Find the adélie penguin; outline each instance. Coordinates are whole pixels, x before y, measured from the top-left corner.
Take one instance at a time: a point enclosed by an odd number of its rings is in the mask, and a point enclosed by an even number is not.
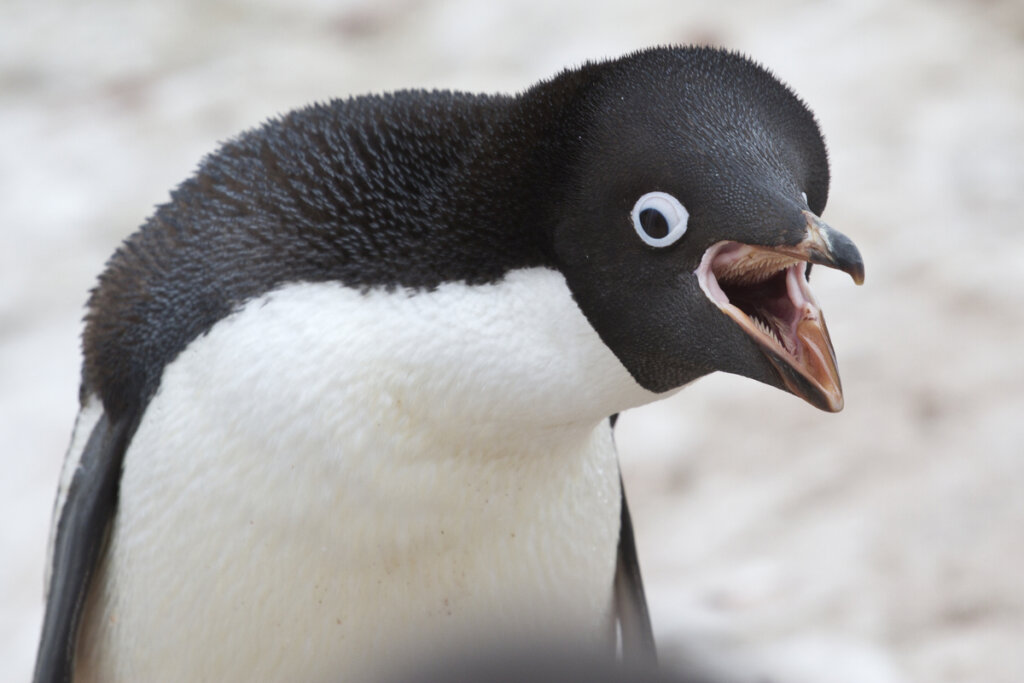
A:
[[[831,342],[807,278],[812,263],[839,268],[861,283],[864,263],[852,241],[820,220],[830,183],[825,146],[811,111],[765,69],[730,51],[693,47],[652,49],[566,71],[514,97],[414,91],[333,101],[292,112],[223,144],[112,256],[87,304],[80,411],[57,495],[45,615],[35,681],[353,680],[411,653],[425,654],[482,634],[559,635],[614,647],[617,629],[627,654],[654,651],[608,417],[659,398],[714,370],[736,373],[786,390],[827,411],[844,403]]]

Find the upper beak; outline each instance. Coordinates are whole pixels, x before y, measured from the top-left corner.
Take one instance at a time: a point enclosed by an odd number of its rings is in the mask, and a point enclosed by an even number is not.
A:
[[[840,270],[849,274],[858,286],[864,283],[864,264],[858,249],[848,237],[829,226],[811,212],[804,210],[803,213],[807,221],[808,237],[797,246],[797,251],[802,254],[807,261]]]

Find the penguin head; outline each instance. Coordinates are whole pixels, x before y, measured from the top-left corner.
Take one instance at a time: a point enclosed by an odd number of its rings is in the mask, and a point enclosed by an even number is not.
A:
[[[844,401],[832,346],[822,313],[807,283],[811,263],[842,269],[859,284],[863,279],[863,260],[851,241],[819,219],[827,200],[829,173],[825,146],[814,117],[804,104],[766,70],[735,53],[705,48],[666,48],[646,51],[607,65],[588,81],[573,119],[578,145],[572,159],[571,176],[553,228],[553,250],[576,301],[598,334],[641,386],[656,393],[670,391],[715,370],[738,374],[787,390],[823,410],[840,411]]]

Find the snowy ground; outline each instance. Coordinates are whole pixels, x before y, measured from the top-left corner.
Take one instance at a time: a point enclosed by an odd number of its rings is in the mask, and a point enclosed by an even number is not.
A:
[[[826,309],[843,372],[847,409],[827,416],[782,393],[730,376],[709,377],[667,402],[624,416],[618,438],[657,632],[668,660],[704,660],[744,682],[763,674],[780,683],[1017,682],[1024,680],[1024,77],[1024,8],[1018,2],[745,0],[701,9],[672,0],[627,2],[293,1],[156,3],[6,0],[0,7],[0,546],[0,681],[28,680],[40,622],[44,547],[56,478],[76,408],[79,321],[86,292],[110,252],[219,140],[310,100],[407,86],[515,91],[568,65],[657,43],[714,42],[743,50],[768,65],[812,104],[829,139],[834,178],[826,219],[859,243],[867,263],[867,285],[855,289],[844,276],[815,270],[815,287]]]

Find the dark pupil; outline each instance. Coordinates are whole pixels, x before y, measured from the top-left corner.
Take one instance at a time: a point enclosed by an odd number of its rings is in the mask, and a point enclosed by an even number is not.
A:
[[[651,238],[658,239],[665,237],[669,231],[669,226],[665,217],[661,212],[655,209],[644,209],[639,213],[640,223],[642,228]]]

